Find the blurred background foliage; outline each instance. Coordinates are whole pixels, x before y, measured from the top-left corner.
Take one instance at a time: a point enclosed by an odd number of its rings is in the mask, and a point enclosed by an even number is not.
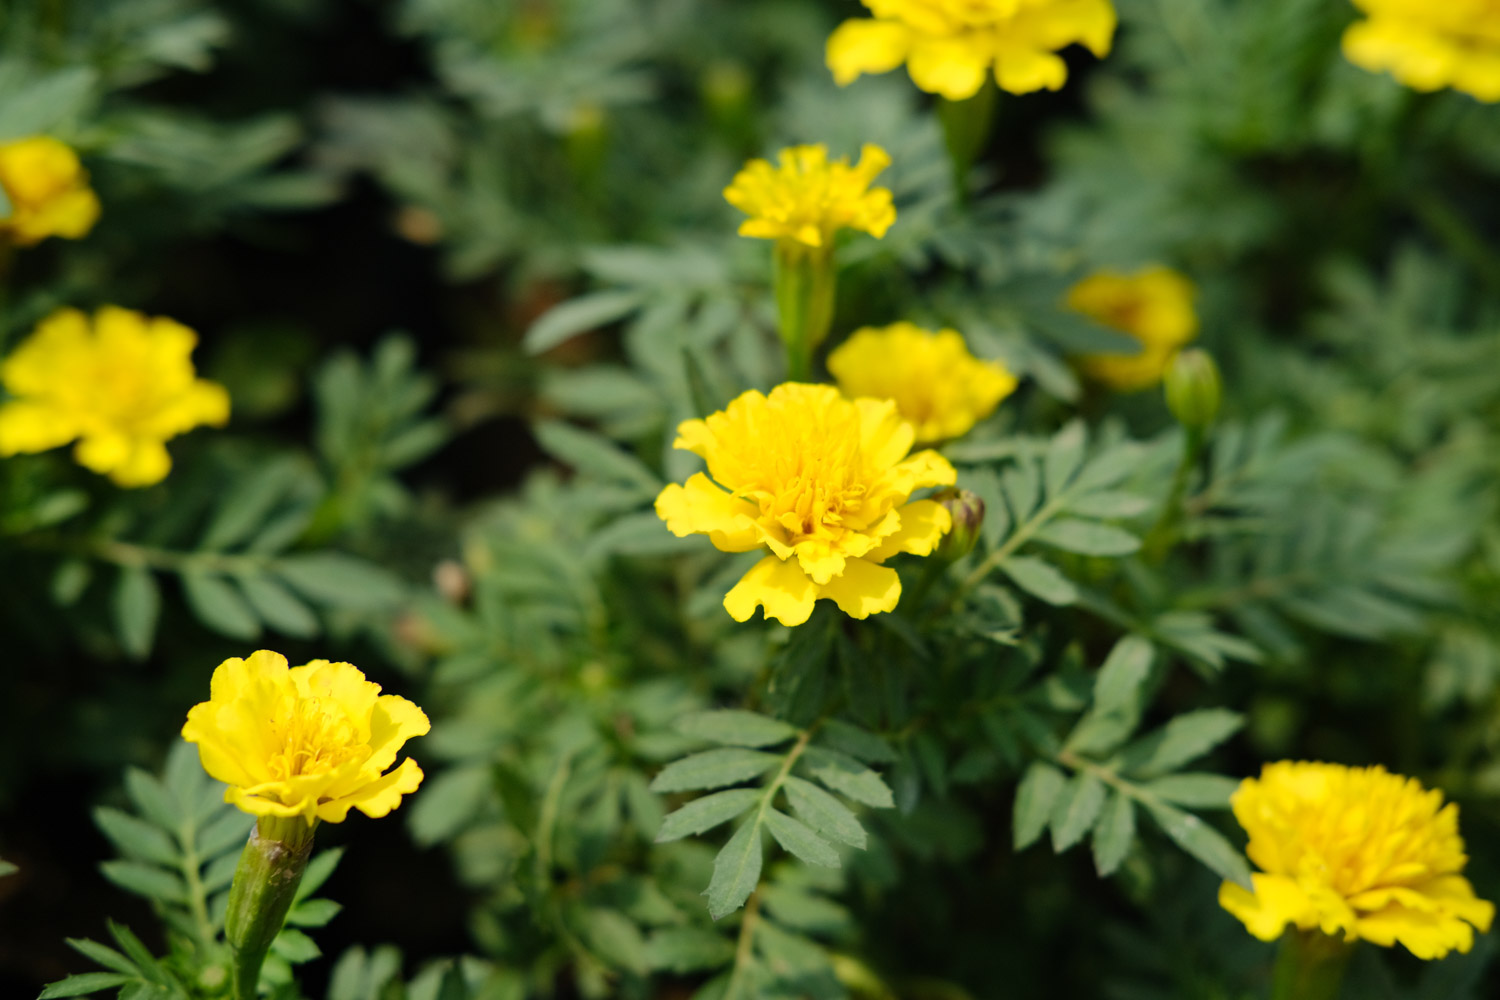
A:
[[[823,41],[854,0],[13,0],[0,8],[0,140],[47,132],[79,149],[105,210],[89,237],[15,252],[7,261],[0,349],[57,306],[114,303],[178,319],[199,331],[198,368],[231,390],[233,423],[174,441],[175,471],[161,487],[122,492],[55,453],[0,460],[0,854],[19,869],[0,881],[0,991],[21,996],[82,967],[63,936],[105,937],[106,914],[135,925],[149,957],[173,946],[172,892],[139,868],[183,865],[182,815],[150,807],[137,786],[164,766],[175,733],[219,660],[257,647],[351,661],[429,710],[434,733],[413,746],[428,781],[393,821],[325,830],[348,854],[321,889],[345,909],[282,949],[286,994],[342,1000],[538,996],[1243,998],[1264,990],[1268,951],[1212,902],[1218,877],[1240,873],[1239,834],[1221,811],[1234,780],[1281,756],[1388,765],[1460,800],[1478,894],[1500,896],[1500,248],[1497,111],[1456,93],[1418,94],[1344,61],[1337,40],[1355,12],[1344,0],[1117,0],[1122,26],[1105,61],[1073,49],[1063,92],[1004,98],[967,207],[957,204],[931,103],[898,72],[837,89],[822,64]],[[765,245],[737,238],[721,189],[746,158],[802,141],[850,154],[867,140],[888,148],[899,220],[886,239],[845,244],[835,340],[862,323],[946,323],[1026,379],[995,416],[945,451],[989,508],[979,548],[891,615],[851,624],[823,610],[800,629],[730,622],[718,602],[745,562],[665,532],[650,501],[697,466],[670,446],[674,425],[781,379]],[[1121,348],[1122,338],[1058,305],[1083,273],[1155,263],[1177,267],[1198,284],[1202,339],[1225,369],[1225,413],[1191,486],[1179,543],[1160,560],[1135,553],[1164,503],[1181,436],[1155,392],[1116,397],[1078,380],[1069,355]],[[1401,955],[1361,954],[1349,995],[1435,999],[1493,995],[1492,944],[1424,969]],[[778,843],[740,893],[715,868],[736,805]],[[742,738],[693,712],[754,710]]]

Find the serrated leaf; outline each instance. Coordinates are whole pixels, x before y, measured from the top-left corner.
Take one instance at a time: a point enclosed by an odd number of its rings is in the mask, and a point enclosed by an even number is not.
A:
[[[318,618],[306,604],[274,579],[265,575],[247,574],[235,578],[243,594],[257,615],[269,626],[282,634],[297,638],[309,638],[317,636],[321,630]]]
[[[659,772],[650,785],[651,790],[660,793],[712,788],[735,784],[758,776],[778,766],[783,758],[779,755],[740,748],[719,748],[698,753],[669,764]]]
[[[1127,635],[1116,643],[1096,676],[1093,693],[1093,708],[1101,712],[1112,711],[1138,711],[1141,687],[1149,673],[1154,650],[1150,642],[1136,635]]]
[[[797,729],[782,721],[743,710],[718,710],[691,713],[677,720],[675,728],[685,735],[716,743],[748,747],[763,747],[783,742],[796,735]]]
[[[330,899],[310,899],[296,905],[288,913],[286,919],[288,924],[303,927],[320,927],[326,925],[342,909],[342,905]]]
[[[577,335],[617,321],[640,307],[645,298],[639,291],[608,290],[594,293],[563,302],[544,313],[527,331],[523,340],[523,349],[532,354],[542,353]]]
[[[272,951],[287,961],[293,963],[303,963],[319,957],[322,953],[314,941],[305,933],[289,927],[284,927],[277,935],[272,944]]]
[[[151,651],[159,617],[161,601],[159,585],[151,572],[142,566],[122,567],[113,595],[112,607],[115,630],[127,655],[135,659],[144,659]]]
[[[1056,803],[1067,783],[1066,777],[1056,767],[1041,761],[1035,761],[1029,767],[1018,784],[1013,813],[1013,846],[1016,851],[1025,849],[1039,838],[1048,825]]]
[[[1141,786],[1142,791],[1181,806],[1200,809],[1228,809],[1230,797],[1239,786],[1240,781],[1220,775],[1204,773],[1181,773],[1168,775],[1148,782]]]
[[[1251,888],[1250,871],[1244,857],[1219,833],[1196,816],[1163,804],[1148,803],[1148,810],[1158,824],[1177,845],[1203,863],[1221,877],[1241,885],[1247,889]]]
[[[1136,740],[1122,752],[1123,771],[1137,777],[1146,778],[1168,773],[1202,756],[1238,731],[1243,724],[1243,717],[1237,713],[1223,709],[1208,709],[1185,713],[1174,718],[1164,726]]]
[[[318,891],[338,866],[344,852],[342,846],[318,852],[308,864],[301,882],[294,897],[294,903],[298,905]]]
[[[239,592],[223,578],[200,571],[187,571],[181,576],[187,601],[195,617],[206,626],[230,638],[253,639],[261,634],[260,620]]]
[[[555,420],[540,420],[532,427],[538,443],[551,456],[582,475],[608,482],[620,482],[637,488],[645,495],[655,495],[662,485],[657,476],[635,456],[619,448],[608,438],[582,430],[564,422]]]
[[[702,833],[739,815],[756,804],[764,793],[759,789],[730,789],[699,798],[666,816],[654,838],[657,843],[667,842]]]
[[[682,974],[717,968],[728,963],[734,956],[734,946],[722,936],[705,929],[696,927],[670,927],[655,931],[646,942],[646,955],[652,968]]]
[[[1053,566],[1041,560],[1029,557],[1011,556],[1000,563],[1000,569],[1021,589],[1045,602],[1057,606],[1065,606],[1075,603],[1078,597],[1077,587]]]
[[[817,786],[796,776],[789,776],[783,786],[790,805],[811,828],[833,839],[859,849],[867,847],[867,833],[854,813],[835,797]]]
[[[1151,508],[1151,500],[1135,494],[1112,491],[1106,491],[1083,496],[1068,503],[1068,510],[1072,513],[1085,517],[1107,519],[1136,517]]]
[[[165,786],[153,775],[138,768],[126,769],[125,784],[127,793],[137,809],[156,825],[166,829],[176,829],[183,821],[182,808]]]
[[[247,840],[255,818],[234,808],[224,810],[197,833],[196,848],[202,858],[210,858],[232,848],[242,847]]]
[[[104,806],[94,809],[94,821],[122,853],[144,861],[153,862],[168,866],[176,866],[179,862],[179,856],[170,836],[159,827],[119,810]]]
[[[379,611],[397,603],[405,596],[405,588],[399,578],[384,568],[362,559],[336,552],[321,552],[282,557],[274,565],[275,574],[302,594],[324,605],[358,611]]]
[[[287,493],[302,473],[296,459],[283,459],[236,480],[206,528],[197,546],[203,551],[220,551],[246,540],[261,526],[274,507]]]
[[[1071,780],[1054,805],[1051,821],[1053,850],[1057,853],[1062,853],[1077,843],[1091,830],[1101,811],[1108,790],[1102,781],[1094,774],[1085,772],[1077,775]]]
[[[777,842],[786,850],[807,864],[830,868],[839,868],[841,863],[837,851],[805,824],[775,809],[770,809],[765,813],[764,820],[765,825]]]
[[[91,972],[71,976],[58,982],[50,984],[38,995],[38,1000],[52,1000],[59,998],[82,996],[129,982],[133,977],[118,973]]]
[[[66,938],[66,943],[71,947],[100,965],[112,970],[135,977],[140,974],[134,963],[124,955],[107,946],[88,939]]]
[[[1102,877],[1107,877],[1117,870],[1127,856],[1135,837],[1135,813],[1133,803],[1129,797],[1115,790],[1110,796],[1094,829],[1092,848],[1097,872]]]
[[[1040,500],[1041,482],[1035,466],[1031,461],[1023,459],[1017,464],[1006,468],[1001,477],[1001,487],[1011,511],[1013,523],[1019,526],[1034,512]]]
[[[878,774],[847,754],[820,747],[809,747],[799,762],[811,776],[829,788],[854,800],[876,808],[890,808],[894,806],[894,800],[890,789]]]
[[[590,908],[584,912],[582,922],[586,938],[599,954],[613,965],[630,971],[638,975],[644,975],[651,969],[646,950],[646,942],[638,927],[628,917],[616,910],[603,908]]]
[[[1124,529],[1100,522],[1073,518],[1059,518],[1049,522],[1036,532],[1035,538],[1042,543],[1073,553],[1095,556],[1118,556],[1136,552],[1140,547],[1140,539]]]
[[[99,866],[106,878],[123,888],[148,898],[176,904],[185,904],[187,899],[186,890],[180,878],[172,873],[156,867],[132,861],[113,860],[104,862]]]
[[[1044,457],[1045,496],[1054,497],[1061,493],[1078,470],[1082,462],[1086,440],[1086,434],[1083,421],[1074,419],[1049,441]]]
[[[758,883],[763,861],[759,822],[751,820],[740,827],[715,858],[712,877],[706,892],[710,916],[716,920],[741,907]]]
[[[837,719],[830,719],[819,729],[818,738],[820,743],[848,754],[867,763],[874,764],[893,763],[896,759],[896,755],[884,739],[859,727]]]

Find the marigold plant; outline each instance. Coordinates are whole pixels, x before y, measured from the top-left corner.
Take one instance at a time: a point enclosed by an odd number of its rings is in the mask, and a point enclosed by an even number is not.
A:
[[[1490,0],[1353,0],[1366,18],[1350,26],[1343,36],[1343,51],[1351,62],[1373,72],[1389,72],[1404,85],[1419,91],[1434,91],[1450,87],[1486,102],[1500,101],[1500,5]]]
[[[247,658],[226,659],[213,673],[210,699],[191,708],[182,737],[198,745],[204,769],[228,786],[224,799],[252,815],[303,819],[310,827],[318,821],[342,822],[352,807],[372,817],[384,816],[400,804],[402,796],[416,790],[424,774],[410,757],[390,771],[405,741],[430,731],[427,716],[414,704],[401,696],[380,694],[381,689],[350,664],[317,660],[292,669],[279,653],[261,650]]]
[[[0,209],[0,234],[19,246],[33,245],[50,236],[78,239],[88,233],[101,213],[98,197],[88,185],[88,178],[74,150],[57,139],[46,136],[36,136],[0,144],[0,185],[9,204],[8,211]]]
[[[1284,761],[1266,765],[1258,778],[1246,779],[1232,797],[1234,815],[1249,834],[1248,855],[1262,871],[1252,875],[1253,891],[1227,881],[1220,890],[1219,902],[1258,938],[1275,941],[1287,925],[1387,946],[1400,943],[1420,959],[1440,958],[1452,951],[1469,952],[1476,931],[1489,931],[1495,906],[1477,898],[1462,871],[1467,861],[1455,804],[1443,805],[1441,792],[1378,767],[1354,768],[1334,764]]]
[[[928,331],[906,321],[881,328],[861,328],[830,354],[827,363],[841,390],[849,397],[870,397],[893,400],[903,418],[913,424],[918,443],[935,442],[960,436],[996,409],[1001,400],[1014,391],[1018,381],[1001,363],[974,358],[957,330]]]
[[[1142,348],[1134,354],[1092,354],[1075,359],[1085,375],[1121,392],[1142,389],[1158,383],[1176,350],[1197,336],[1198,320],[1194,306],[1195,289],[1190,281],[1180,273],[1165,267],[1153,266],[1131,275],[1102,270],[1086,277],[1068,289],[1066,306],[1139,341]]]
[[[910,500],[915,489],[955,483],[955,469],[932,450],[909,455],[916,433],[890,400],[846,400],[832,387],[787,382],[766,395],[752,389],[731,402],[724,411],[680,424],[674,447],[693,451],[708,462],[708,474],[697,473],[684,484],[669,484],[656,499],[656,511],[675,535],[706,534],[717,548],[727,552],[769,551],[726,595],[723,605],[737,621],[748,621],[757,606],[786,626],[805,623],[819,598],[830,598],[848,615],[858,618],[894,609],[901,595],[901,579],[883,561],[902,551],[927,556],[951,525],[950,514],[934,500]]]
[[[838,27],[827,42],[827,63],[839,85],[846,85],[865,73],[883,73],[905,64],[914,83],[921,89],[956,101],[974,96],[991,72],[1001,89],[1014,94],[1060,89],[1067,80],[1067,65],[1056,52],[1072,44],[1082,44],[1101,58],[1109,53],[1117,19],[1110,0],[861,0],[875,17],[850,19]]]
[[[137,312],[107,305],[91,318],[76,309],[60,309],[39,324],[34,333],[0,364],[0,382],[13,399],[0,406],[0,456],[46,451],[77,439],[76,461],[93,471],[107,474],[121,487],[151,486],[165,478],[172,465],[164,442],[198,425],[222,425],[228,420],[230,401],[226,390],[216,383],[197,378],[190,356],[197,340],[193,331],[169,318],[149,318]]]

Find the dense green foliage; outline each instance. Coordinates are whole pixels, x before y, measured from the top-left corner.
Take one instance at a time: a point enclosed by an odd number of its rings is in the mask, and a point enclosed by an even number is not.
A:
[[[317,860],[262,979],[277,1000],[497,1000],[522,997],[1243,999],[1265,995],[1273,952],[1214,902],[1219,881],[1248,878],[1243,835],[1225,809],[1237,780],[1282,757],[1387,765],[1459,800],[1477,894],[1500,894],[1500,200],[1500,110],[1454,93],[1420,95],[1345,62],[1337,39],[1355,12],[1344,0],[1121,0],[1115,52],[1098,63],[1074,49],[1063,93],[1000,99],[995,134],[960,203],[932,103],[899,72],[836,88],[823,64],[823,39],[859,6],[839,0],[425,0],[349,5],[268,0],[13,0],[0,8],[0,140],[52,133],[80,150],[105,209],[92,235],[14,251],[5,263],[0,356],[56,306],[111,303],[174,316],[199,331],[198,368],[230,388],[233,422],[173,441],[174,471],[160,486],[126,491],[74,464],[66,449],[0,460],[0,857],[0,919],[19,928],[31,901],[102,879],[150,902],[92,894],[54,927],[81,955],[0,950],[6,992],[164,1000],[223,996],[222,896],[250,818],[228,808],[175,733],[220,660],[259,648],[349,661],[426,708],[434,731],[407,748],[427,772],[423,788],[386,820],[351,817]],[[858,326],[905,320],[952,326],[1024,379],[994,417],[942,450],[987,508],[977,549],[954,562],[901,561],[906,595],[895,612],[853,622],[824,601],[805,626],[732,622],[720,600],[753,559],[667,533],[651,501],[701,463],[672,445],[674,426],[783,378],[766,243],[740,238],[720,191],[745,160],[795,142],[885,146],[899,219],[886,237],[844,243],[833,343]],[[1068,356],[1120,347],[1123,337],[1059,306],[1084,273],[1171,264],[1200,287],[1201,339],[1224,369],[1224,405],[1179,504],[1170,487],[1184,441],[1157,391],[1118,396],[1079,380]],[[1357,954],[1346,995],[1440,1000],[1495,995],[1492,941],[1425,968],[1396,949]],[[352,869],[384,935],[319,960]],[[403,901],[415,892],[468,933],[402,940]],[[321,52],[347,31],[380,67],[320,77]],[[443,878],[404,878],[402,856],[432,850]],[[361,863],[361,842],[378,826],[403,843]],[[372,267],[364,293],[338,258]],[[56,831],[89,821],[106,837]]]

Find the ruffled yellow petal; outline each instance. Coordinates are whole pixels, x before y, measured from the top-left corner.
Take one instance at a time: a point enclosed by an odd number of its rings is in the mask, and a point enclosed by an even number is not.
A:
[[[907,69],[914,83],[924,91],[937,94],[950,100],[963,100],[974,96],[982,85],[989,67],[994,60],[994,43],[986,34],[976,33],[952,36],[921,36],[913,40],[907,63]]]
[[[58,140],[43,135],[0,144],[0,184],[10,205],[8,215],[0,218],[0,233],[17,245],[30,246],[52,235],[78,239],[91,229],[99,214],[99,199],[87,185],[87,176],[73,150]]]
[[[1066,63],[1054,53],[1020,44],[1001,42],[996,49],[994,72],[996,80],[1001,89],[1014,94],[1026,94],[1045,89],[1055,91],[1061,89],[1067,78]]]
[[[819,587],[818,597],[832,598],[844,613],[861,620],[871,614],[889,612],[897,606],[901,592],[900,578],[894,570],[857,557],[847,561],[841,574]]]
[[[46,451],[68,443],[77,437],[81,429],[70,414],[58,411],[46,405],[17,400],[0,405],[0,457]]]
[[[878,74],[893,70],[906,61],[910,48],[911,32],[906,26],[897,22],[868,19],[850,19],[842,23],[829,38],[826,49],[826,62],[839,86],[847,85],[863,74]]]
[[[924,556],[930,555],[942,538],[952,528],[952,515],[942,504],[931,500],[922,500],[909,503],[899,508],[900,527],[896,532],[888,536],[865,557],[870,561],[878,563],[898,553],[908,553]]]
[[[768,555],[749,570],[724,598],[724,607],[737,622],[749,621],[757,607],[763,607],[765,619],[774,619],[788,626],[800,625],[809,618],[818,595],[818,587],[802,570],[795,560],[784,560]]]
[[[762,533],[756,522],[758,511],[754,505],[719,488],[704,473],[696,473],[684,485],[668,484],[655,501],[655,510],[673,534],[682,537],[697,533],[707,534],[716,548],[728,552],[750,551],[762,544]]]
[[[852,167],[845,158],[831,162],[823,145],[796,146],[781,150],[775,167],[762,158],[748,162],[723,192],[725,199],[750,217],[738,229],[743,236],[783,240],[813,248],[830,247],[837,231],[850,227],[881,238],[896,218],[890,190],[869,187],[877,174],[890,164],[890,157],[879,147],[868,143],[862,149],[860,162]]]
[[[397,768],[378,780],[362,786],[352,794],[326,802],[319,803],[317,807],[317,818],[330,822],[342,822],[352,806],[372,818],[383,817],[399,806],[402,796],[416,791],[425,775],[413,759],[408,758]]]

